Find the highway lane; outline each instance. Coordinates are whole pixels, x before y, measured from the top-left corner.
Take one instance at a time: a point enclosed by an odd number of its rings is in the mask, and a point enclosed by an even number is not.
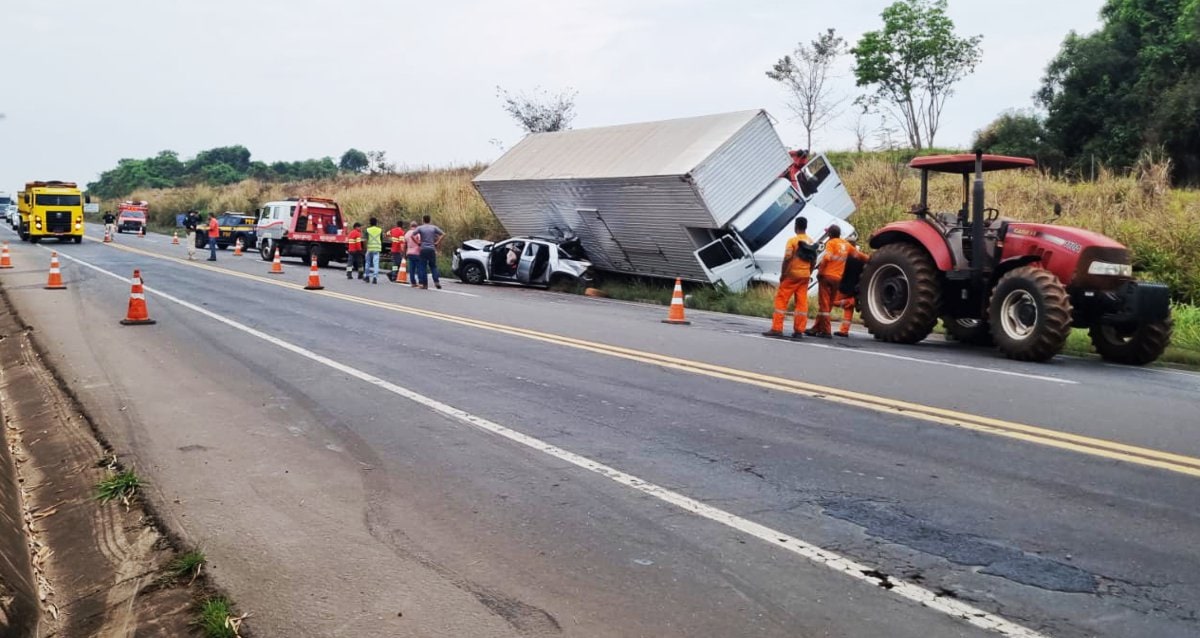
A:
[[[316,296],[88,244],[62,251],[116,271],[142,265],[152,286],[333,358],[343,359],[422,393],[776,529],[859,559],[886,573],[953,594],[1060,635],[1193,635],[1196,560],[1187,549],[1196,531],[1194,477],[998,438],[492,332]],[[389,476],[370,501],[424,554],[499,591],[516,591],[555,618],[583,618],[578,634],[668,635],[859,635],[886,627],[885,635],[936,635],[942,625],[876,591],[863,591],[704,521],[662,508],[578,472],[442,422],[421,409],[306,365],[288,353],[233,334],[151,295],[151,310],[162,323],[147,337],[160,345],[141,356],[170,351],[193,366],[212,369],[215,396],[256,384],[274,408],[301,411],[328,430],[311,445],[337,448]],[[444,310],[463,299],[492,318],[535,304],[529,323],[547,322],[579,336],[596,338],[603,323],[623,341],[652,341],[657,350],[732,359],[780,353],[780,345],[726,332],[722,322],[683,332],[647,321],[645,309],[483,288],[478,299],[428,293],[418,302]],[[67,266],[80,284],[71,295],[92,312],[88,326],[123,312],[122,284]],[[1023,393],[1051,382],[1007,375],[987,382]],[[414,293],[328,279],[327,286],[375,295]],[[1068,364],[1073,389],[1112,372]],[[1161,375],[1164,395],[1186,395],[1187,375]],[[34,307],[45,303],[35,287],[9,292]],[[628,572],[630,547],[637,567],[659,567],[648,581]],[[935,356],[980,365],[978,353],[954,351]],[[1188,443],[1183,427],[1158,435],[1168,443]],[[134,447],[167,434],[148,428]],[[615,608],[625,617],[615,625],[599,619]],[[948,367],[947,376],[987,373]],[[885,367],[903,362],[885,358],[867,365]],[[805,356],[822,357],[822,348],[804,348]],[[740,605],[746,614],[716,614]],[[412,417],[415,428],[396,428]],[[238,265],[252,271],[261,261]]]

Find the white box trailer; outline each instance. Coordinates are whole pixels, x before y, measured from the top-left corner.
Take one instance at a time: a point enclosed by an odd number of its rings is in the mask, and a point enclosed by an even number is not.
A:
[[[847,234],[854,230],[844,221],[855,209],[833,167],[821,156],[811,158],[793,181],[783,176],[795,162],[774,130],[766,111],[755,110],[679,119],[529,135],[475,178],[473,183],[506,230],[513,235],[578,237],[586,254],[597,270],[724,284],[737,291],[755,279],[778,282],[784,244],[797,215],[808,216],[815,237],[830,223],[839,223]]]

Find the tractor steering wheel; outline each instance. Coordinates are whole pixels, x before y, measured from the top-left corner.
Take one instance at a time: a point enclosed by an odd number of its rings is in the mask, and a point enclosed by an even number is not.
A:
[[[1000,216],[1000,211],[996,208],[992,207],[988,207],[983,210],[986,220],[991,221],[996,219]]]

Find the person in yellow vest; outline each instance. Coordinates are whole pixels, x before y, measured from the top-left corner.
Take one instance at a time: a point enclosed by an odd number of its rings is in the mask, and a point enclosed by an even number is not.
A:
[[[365,239],[366,257],[366,273],[363,279],[364,283],[369,280],[374,284],[378,284],[378,273],[382,248],[383,229],[379,227],[377,219],[373,217],[369,219],[369,225],[364,234]]]
[[[781,279],[775,299],[772,326],[771,330],[764,332],[764,336],[781,337],[789,303],[794,298],[793,340],[802,338],[807,323],[808,301],[808,291],[812,264],[816,257],[811,238],[806,234],[807,226],[807,219],[799,216],[794,223],[795,235],[787,241],[781,272]]]
[[[831,316],[833,307],[840,304],[843,309],[843,323],[838,335],[844,337],[849,336],[849,323],[854,311],[853,298],[843,299],[838,300],[838,292],[849,258],[865,262],[869,257],[860,251],[848,241],[841,238],[841,228],[835,224],[826,228],[826,235],[830,238],[826,243],[823,255],[818,266],[818,315],[814,326],[806,335],[827,338],[833,336]]]

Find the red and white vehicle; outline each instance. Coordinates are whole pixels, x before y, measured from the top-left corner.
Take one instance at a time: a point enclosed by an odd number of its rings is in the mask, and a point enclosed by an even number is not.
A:
[[[145,228],[148,218],[148,202],[144,201],[125,201],[118,204],[118,213],[116,221],[116,228],[118,233],[122,233],[126,231],[135,232],[140,232]]]
[[[267,203],[258,210],[257,235],[258,248],[261,258],[268,261],[272,259],[277,247],[282,256],[299,257],[306,263],[315,257],[321,267],[326,266],[331,261],[346,261],[347,237],[344,220],[337,202],[331,199],[315,197],[301,197]]]

